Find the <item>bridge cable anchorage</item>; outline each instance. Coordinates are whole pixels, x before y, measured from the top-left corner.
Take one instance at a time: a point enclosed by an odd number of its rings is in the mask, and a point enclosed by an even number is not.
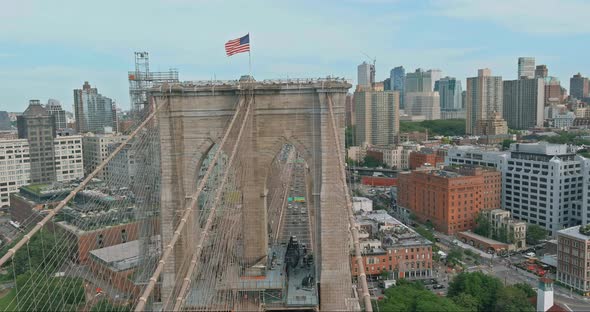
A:
[[[41,230],[43,226],[65,207],[67,203],[75,197],[77,193],[84,189],[89,182],[116,156],[118,155],[120,151],[124,149],[127,145],[155,116],[164,103],[160,103],[156,108],[112,153],[102,162],[98,165],[94,171],[89,175],[74,189],[54,208],[39,222],[12,248],[0,259],[0,268],[21,248],[29,241],[31,237]]]
[[[205,241],[208,237],[212,225],[216,210],[218,205],[230,172],[229,168],[232,167],[243,132],[250,114],[251,106],[248,102],[244,117],[228,162],[226,166],[227,168],[222,178],[220,187],[218,188],[214,202],[209,212],[205,226],[201,233],[197,247],[193,255],[190,266],[185,277],[174,306],[173,311],[180,311],[182,305],[185,300],[186,294],[191,283],[191,278],[197,266],[198,260],[200,259]]]
[[[359,271],[359,278],[363,294],[362,295],[365,307],[365,311],[372,312],[372,307],[364,267],[357,229],[352,207],[352,203],[346,182],[346,175],[344,165],[344,160],[342,156],[342,150],[340,142],[340,137],[336,128],[335,117],[334,117],[332,97],[330,95],[326,94],[332,129],[336,144],[338,159],[344,191],[346,200],[347,212],[349,219],[354,246],[355,258]]]
[[[189,208],[186,209],[182,219],[186,220],[190,218],[195,208],[197,207],[198,199],[216,164],[231,130],[232,130],[237,117],[245,106],[249,106],[249,103],[244,104],[242,99],[239,104],[236,112],[233,116],[214,156],[210,163],[206,172],[198,186],[195,192],[191,195],[192,199],[189,205]],[[148,299],[155,287],[157,279],[159,278],[164,268],[164,262],[168,260],[176,244],[180,237],[180,234],[184,228],[186,222],[180,221],[175,231],[175,233],[167,246],[166,246],[160,261],[150,280],[141,296]],[[135,308],[135,312],[144,311],[146,303],[145,301],[140,301]]]

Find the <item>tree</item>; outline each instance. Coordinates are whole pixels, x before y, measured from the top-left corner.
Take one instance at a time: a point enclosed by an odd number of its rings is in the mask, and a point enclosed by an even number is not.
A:
[[[459,264],[459,260],[460,262],[463,258],[463,252],[461,248],[457,247],[453,247],[449,252],[446,259],[447,263],[452,264]]]
[[[534,312],[535,308],[529,301],[524,291],[517,287],[510,286],[500,289],[494,306],[494,311],[503,312],[503,311],[520,312]]]
[[[424,132],[428,131],[429,135],[454,136],[461,136],[465,134],[466,124],[466,119],[450,119],[448,120],[427,120],[419,122],[404,121],[400,121],[400,133],[411,132]]]
[[[377,303],[380,311],[408,311],[412,312],[423,311],[463,311],[463,309],[448,298],[440,297],[425,289],[423,285],[416,282],[409,282],[402,279],[398,281],[398,285],[387,289],[385,292],[386,299]]]
[[[14,268],[16,275],[20,275],[31,270],[41,270],[48,274],[52,274],[56,272],[63,263],[59,261],[53,261],[53,259],[67,259],[71,251],[72,242],[63,238],[60,233],[51,233],[45,230],[42,230],[32,237],[26,246],[20,249],[10,261],[14,261],[14,265],[10,264],[6,266],[10,269]],[[11,247],[18,241],[15,239]],[[9,250],[6,247],[5,251]]]
[[[471,295],[466,293],[460,293],[459,295],[455,296],[452,300],[458,305],[464,308],[466,310],[464,311],[473,312],[477,312],[478,310],[478,300]]]
[[[528,283],[520,282],[522,283],[517,283],[513,285],[512,286],[517,288],[521,290],[525,293],[526,297],[529,298],[536,296],[537,293],[535,291]]]
[[[477,311],[489,311],[494,305],[498,291],[503,287],[502,283],[498,278],[487,275],[480,272],[476,272],[470,273],[466,272],[462,272],[453,279],[449,285],[447,296],[453,300],[462,294],[467,294],[473,297],[477,302]]]
[[[364,159],[364,166],[373,168],[378,167],[383,165],[381,162],[374,157],[370,155],[366,155]]]
[[[530,245],[535,245],[539,244],[540,241],[546,239],[547,237],[547,231],[542,227],[538,225],[533,224],[529,224],[528,226],[527,224],[526,237],[526,243]]]
[[[491,225],[490,221],[481,213],[479,213],[476,218],[476,226],[474,230],[474,233],[487,237],[491,237],[492,232]]]
[[[74,311],[78,310],[78,306],[85,301],[85,297],[83,283],[82,279],[69,277],[49,277],[42,273],[32,273],[28,272],[17,277],[16,285],[19,293],[27,294],[33,294],[24,298],[19,298],[18,303],[18,311]]]

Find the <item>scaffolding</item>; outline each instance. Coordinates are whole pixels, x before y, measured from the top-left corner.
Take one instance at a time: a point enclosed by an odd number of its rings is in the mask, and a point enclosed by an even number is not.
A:
[[[149,101],[147,93],[148,89],[154,86],[164,83],[175,83],[179,82],[178,74],[178,70],[172,68],[165,72],[150,72],[149,67],[149,52],[135,52],[135,71],[128,71],[129,88],[131,104],[131,109],[135,112],[141,112],[144,108],[148,106]]]

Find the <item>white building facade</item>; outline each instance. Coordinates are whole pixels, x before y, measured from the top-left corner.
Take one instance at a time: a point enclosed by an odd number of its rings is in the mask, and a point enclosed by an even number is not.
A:
[[[83,146],[83,161],[85,174],[88,174],[92,172],[110,155],[109,146],[113,144],[121,143],[127,139],[127,135],[107,134],[88,134],[82,138]],[[107,170],[102,170],[96,177],[103,180],[107,177]]]
[[[27,139],[14,139],[12,140],[0,140],[0,207],[5,207],[10,205],[10,194],[18,191],[19,187],[30,183],[30,163],[29,144]]]
[[[64,182],[79,179],[84,177],[83,153],[82,146],[82,135],[76,135],[74,136],[59,136],[54,139],[54,145],[56,178],[57,182]]]

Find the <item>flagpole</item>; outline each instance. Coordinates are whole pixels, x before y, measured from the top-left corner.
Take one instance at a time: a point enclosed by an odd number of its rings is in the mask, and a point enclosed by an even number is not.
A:
[[[248,50],[249,58],[249,76],[252,77],[251,59],[251,43],[250,45],[251,41],[249,36],[249,32],[248,35],[248,39],[250,47]]]

